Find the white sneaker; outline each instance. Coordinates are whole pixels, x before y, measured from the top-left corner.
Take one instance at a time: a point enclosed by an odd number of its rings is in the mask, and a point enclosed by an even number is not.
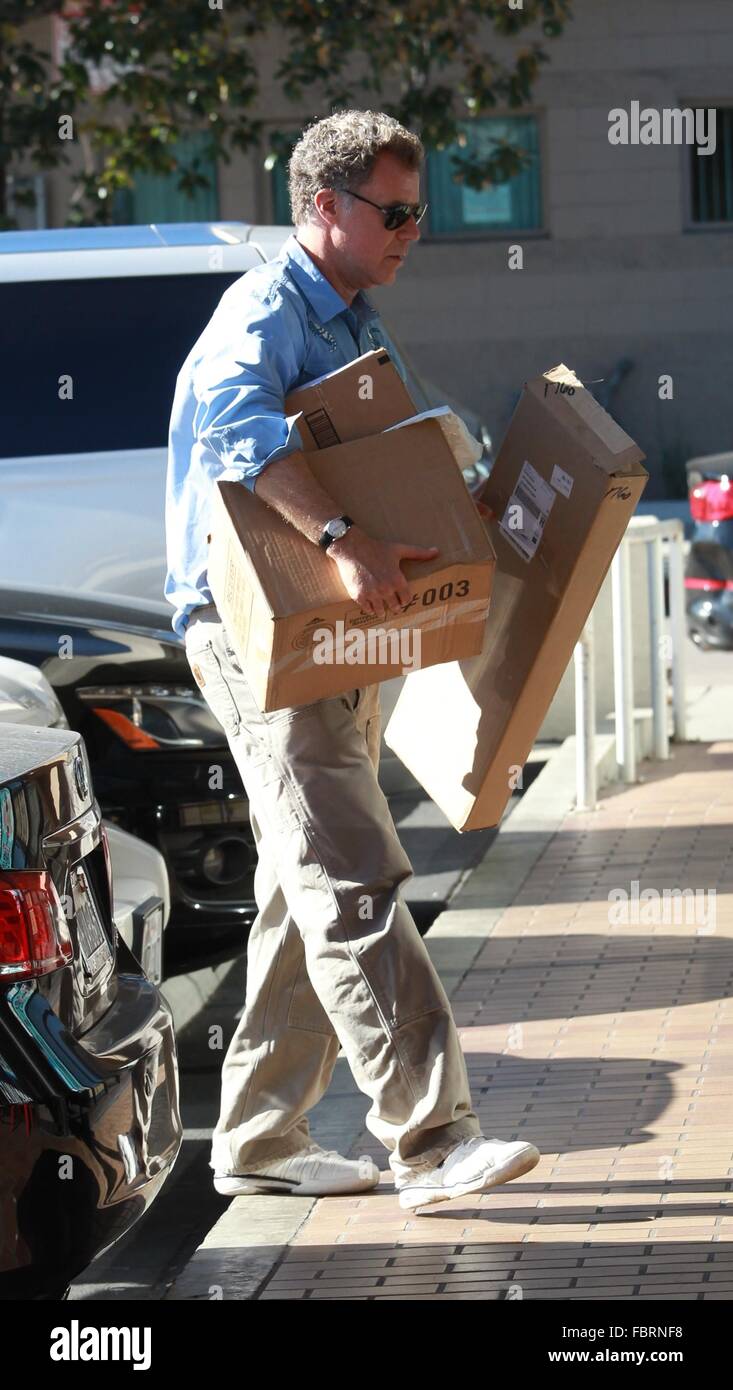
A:
[[[336,1195],[362,1192],[373,1189],[379,1182],[380,1173],[371,1160],[365,1157],[355,1160],[346,1159],[336,1151],[327,1151],[314,1143],[307,1148],[282,1158],[249,1166],[242,1174],[215,1173],[213,1181],[216,1191],[225,1196],[272,1193],[308,1196]]]
[[[459,1144],[438,1167],[405,1182],[398,1189],[400,1207],[410,1209],[487,1190],[524,1174],[536,1166],[541,1155],[534,1145],[528,1142],[504,1142],[497,1139],[477,1136]]]

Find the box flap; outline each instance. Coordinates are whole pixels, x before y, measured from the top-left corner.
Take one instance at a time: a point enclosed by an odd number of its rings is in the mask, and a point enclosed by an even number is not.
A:
[[[298,416],[298,427],[305,450],[329,448],[339,443],[369,436],[415,414],[415,405],[387,350],[382,347],[364,354],[344,366],[289,393],[285,400],[285,414]]]
[[[639,474],[645,471],[639,467],[645,455],[635,442],[599,404],[574,372],[563,363],[525,383],[525,390],[538,398],[587,450],[594,464],[609,474]]]
[[[447,442],[453,453],[460,470],[474,466],[483,455],[483,447],[470,432],[464,422],[449,406],[444,405],[427,410],[389,427],[390,430],[399,430],[410,424],[433,418],[437,420]]]

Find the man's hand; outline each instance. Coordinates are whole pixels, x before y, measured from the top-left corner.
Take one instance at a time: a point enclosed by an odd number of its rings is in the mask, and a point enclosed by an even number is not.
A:
[[[412,600],[412,590],[403,573],[401,565],[404,560],[431,560],[439,554],[437,547],[424,548],[401,543],[382,542],[371,537],[353,525],[340,540],[334,541],[326,553],[337,565],[343,583],[350,597],[366,612],[384,619],[389,613],[396,614]]]

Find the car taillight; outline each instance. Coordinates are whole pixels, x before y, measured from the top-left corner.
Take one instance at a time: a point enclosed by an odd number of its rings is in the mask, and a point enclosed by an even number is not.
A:
[[[714,522],[733,518],[733,486],[728,476],[722,475],[719,482],[711,480],[705,481],[693,488],[690,494],[690,511],[693,519],[703,522]]]
[[[73,944],[62,904],[49,872],[13,871],[0,873],[0,979],[29,979],[51,972],[66,964],[73,957]]]

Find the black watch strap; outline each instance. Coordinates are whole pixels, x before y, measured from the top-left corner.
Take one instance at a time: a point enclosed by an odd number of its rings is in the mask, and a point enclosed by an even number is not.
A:
[[[353,519],[345,514],[336,519],[344,523],[344,530],[341,536],[334,536],[325,528],[318,542],[320,547],[327,551],[336,539],[341,539],[343,534],[354,524]]]

